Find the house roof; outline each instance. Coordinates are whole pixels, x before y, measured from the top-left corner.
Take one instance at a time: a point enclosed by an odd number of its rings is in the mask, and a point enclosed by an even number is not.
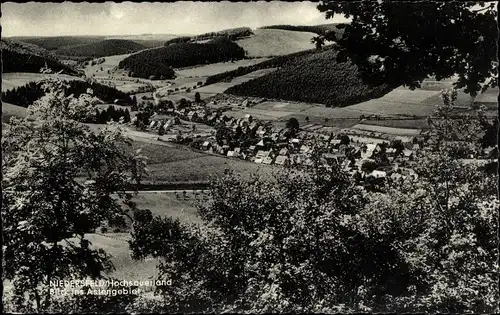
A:
[[[411,150],[405,149],[403,152],[405,157],[411,156],[413,153],[413,151]]]
[[[387,173],[383,171],[373,170],[375,171],[373,171],[369,174],[368,175],[368,176],[372,176],[376,178],[382,178],[387,176]]]
[[[256,156],[261,157],[267,157],[269,155],[270,151],[267,151],[259,150],[256,155]]]
[[[258,146],[264,146],[264,141],[262,140],[260,140],[257,145]]]
[[[283,148],[279,151],[279,155],[286,155],[288,153],[288,149],[287,148]]]
[[[288,158],[288,157],[282,155],[278,155],[280,156],[277,156],[275,160],[275,164],[277,164],[281,165],[285,163]]]
[[[272,164],[272,158],[268,157],[266,157],[264,158],[262,163],[265,164]]]

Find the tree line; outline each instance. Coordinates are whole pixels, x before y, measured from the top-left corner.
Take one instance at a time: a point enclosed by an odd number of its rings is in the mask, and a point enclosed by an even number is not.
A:
[[[7,49],[2,49],[2,70],[4,73],[13,72],[24,72],[39,73],[41,68],[47,66],[55,71],[61,71],[65,74],[72,75],[77,75],[78,73],[73,69],[69,66],[65,65],[58,61],[53,59],[35,55],[33,54],[23,54]]]
[[[340,107],[358,103],[382,96],[398,86],[398,83],[385,83],[377,85],[368,84],[363,81],[356,66],[349,61],[341,63],[336,62],[336,52],[332,50],[326,50],[296,59],[273,72],[229,88],[225,92],[236,95],[260,97],[295,101],[319,103],[324,104],[328,107]]]
[[[207,77],[205,85],[208,85],[232,79],[258,70],[265,69],[269,68],[282,67],[295,60],[296,58],[306,56],[314,53],[317,51],[314,49],[311,49],[280,56],[277,56],[269,60],[256,64],[243,67],[238,67],[237,69],[213,75]],[[334,46],[328,46],[323,49],[326,50],[334,49]]]
[[[94,116],[88,118],[88,119],[84,121],[88,123],[105,124],[110,121],[119,122],[123,117],[123,123],[127,123],[131,121],[131,118],[129,109],[124,109],[118,108],[117,110],[114,106],[110,105],[106,110],[102,110],[96,109]]]
[[[167,41],[164,46],[169,46],[173,44],[188,43],[188,42],[199,41],[203,40],[214,39],[218,37],[224,37],[232,41],[243,38],[253,35],[253,33],[250,28],[246,27],[237,28],[219,31],[217,32],[210,32],[198,35],[192,36],[184,36],[175,38]]]
[[[163,76],[167,79],[173,78],[175,74],[172,68],[176,68],[234,60],[243,59],[245,55],[244,49],[226,38],[218,38],[206,43],[181,43],[160,48],[143,51],[126,58],[119,63],[119,68],[126,69],[130,71],[131,76],[147,78],[151,76]]]
[[[274,29],[294,31],[305,32],[309,32],[314,33],[320,35],[324,35],[329,32],[333,32],[337,34],[334,35],[341,37],[343,32],[342,30],[337,28],[335,24],[325,24],[323,25],[308,26],[300,25],[297,26],[293,25],[272,25],[268,26],[260,27],[260,29]]]
[[[77,97],[84,93],[89,89],[93,89],[94,96],[105,102],[113,102],[117,99],[123,104],[131,105],[133,102],[129,95],[114,88],[94,82],[83,81],[79,80],[68,81],[68,87],[65,88],[65,94],[68,95],[72,94]],[[43,96],[45,92],[43,88],[43,81],[39,82],[30,82],[24,85],[2,93],[2,100],[8,103],[24,107],[27,107]]]

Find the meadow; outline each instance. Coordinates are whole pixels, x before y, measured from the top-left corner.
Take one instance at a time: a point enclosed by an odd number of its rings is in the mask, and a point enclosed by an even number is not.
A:
[[[26,115],[26,108],[19,106],[3,102],[2,103],[2,122],[5,123],[9,122],[10,118],[13,117],[24,118]]]
[[[352,129],[357,129],[372,132],[378,132],[386,134],[398,135],[407,136],[418,136],[420,133],[420,129],[398,128],[382,126],[363,124],[358,124],[354,126],[353,125]]]
[[[426,117],[425,119],[398,119],[376,120],[364,120],[359,124],[378,126],[391,127],[396,128],[421,129],[425,129],[429,128]]]
[[[30,82],[38,82],[50,77],[56,77],[65,80],[76,80],[83,81],[83,79],[79,77],[63,74],[45,74],[37,73],[15,72],[10,73],[2,73],[2,92],[16,88],[24,85]]]
[[[284,55],[314,48],[314,44],[311,43],[311,40],[316,34],[309,32],[300,32],[284,30],[270,29],[258,29],[254,31],[254,36],[236,41],[236,43],[246,51],[248,57],[264,57]]]
[[[253,65],[269,60],[269,58],[256,58],[252,59],[247,59],[239,60],[232,62],[225,62],[215,63],[208,65],[199,66],[187,68],[179,69],[174,69],[176,74],[187,77],[200,77],[209,76],[225,72],[234,70],[240,67],[248,66]]]
[[[228,82],[220,82],[201,87],[196,90],[200,93],[210,93],[214,95],[219,93],[223,93],[229,88],[243,83],[251,80],[268,74],[274,71],[276,68],[270,68],[264,69],[259,70],[240,76],[234,78]]]

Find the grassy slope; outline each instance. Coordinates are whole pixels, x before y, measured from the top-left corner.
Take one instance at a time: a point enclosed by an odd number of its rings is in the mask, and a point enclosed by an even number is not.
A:
[[[314,44],[311,43],[311,38],[316,35],[313,33],[282,30],[266,29],[259,29],[254,31],[254,36],[236,41],[236,43],[246,51],[248,57],[262,57],[284,55],[314,48]]]
[[[22,118],[26,116],[26,108],[19,106],[3,102],[2,103],[2,122],[5,123],[9,122],[11,116]]]
[[[12,37],[12,39],[19,40],[24,42],[31,43],[44,48],[48,50],[53,50],[62,49],[68,47],[79,45],[89,44],[97,42],[104,38],[101,36],[57,36],[53,37]]]
[[[15,72],[11,73],[2,73],[2,92],[7,90],[11,90],[14,88],[22,86],[30,82],[37,82],[42,80],[48,77],[52,77],[56,76],[61,79],[68,80],[84,80],[79,77],[61,74],[56,75],[56,74],[27,73],[27,72]]]
[[[327,104],[333,107],[340,107],[365,101],[376,97],[380,97],[396,87],[384,84],[379,86],[372,86],[364,83],[360,77],[355,65],[349,62],[336,63],[336,53],[332,48],[327,50],[300,57],[274,72],[228,89],[226,93],[238,95],[242,95],[294,101],[309,102]]]
[[[237,159],[232,159],[217,155],[213,155],[202,153],[192,151],[185,147],[180,147],[176,146],[170,147],[151,144],[135,141],[131,149],[143,148],[141,154],[148,157],[148,164],[149,176],[144,180],[158,182],[207,182],[214,176],[222,176],[226,169],[247,176],[253,173],[261,174],[266,176],[270,175],[271,171],[274,167],[267,165],[261,165],[250,162]]]
[[[310,26],[304,26],[282,25],[273,25],[262,27],[260,29],[269,29],[284,30],[302,32],[309,32],[321,35],[325,34],[327,32],[335,32],[338,39],[343,35],[343,30],[336,27],[337,23],[331,23],[329,24],[325,24]]]
[[[134,52],[139,51],[146,48],[146,46],[140,44],[129,40],[114,39],[110,39],[92,43],[74,46],[68,48],[60,49],[56,52],[59,54],[69,56],[78,56],[101,57],[125,54]]]

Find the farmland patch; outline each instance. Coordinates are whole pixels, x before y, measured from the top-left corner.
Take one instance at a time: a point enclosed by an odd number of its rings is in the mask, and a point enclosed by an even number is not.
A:
[[[397,128],[381,126],[362,124],[358,124],[356,125],[351,128],[356,129],[363,130],[371,132],[376,132],[388,134],[400,135],[411,136],[415,136],[419,135],[421,130],[419,129],[415,129]]]
[[[298,32],[285,30],[269,29],[258,29],[254,31],[254,36],[236,41],[236,43],[246,51],[247,51],[247,56],[252,57],[263,57],[284,55],[301,51],[314,48],[314,44],[310,41],[316,34],[308,32]]]
[[[30,73],[26,73],[14,72],[12,73],[2,73],[2,92],[16,88],[24,85],[30,82],[37,82],[49,78],[57,77],[63,80],[78,80],[82,81],[82,78],[63,74],[52,74]]]
[[[257,64],[264,61],[268,60],[270,58],[256,58],[254,59],[248,59],[240,60],[233,62],[225,62],[217,63],[195,67],[188,68],[184,69],[175,69],[176,73],[183,76],[190,77],[195,77],[215,75],[216,74],[234,70],[240,67],[248,66]]]

